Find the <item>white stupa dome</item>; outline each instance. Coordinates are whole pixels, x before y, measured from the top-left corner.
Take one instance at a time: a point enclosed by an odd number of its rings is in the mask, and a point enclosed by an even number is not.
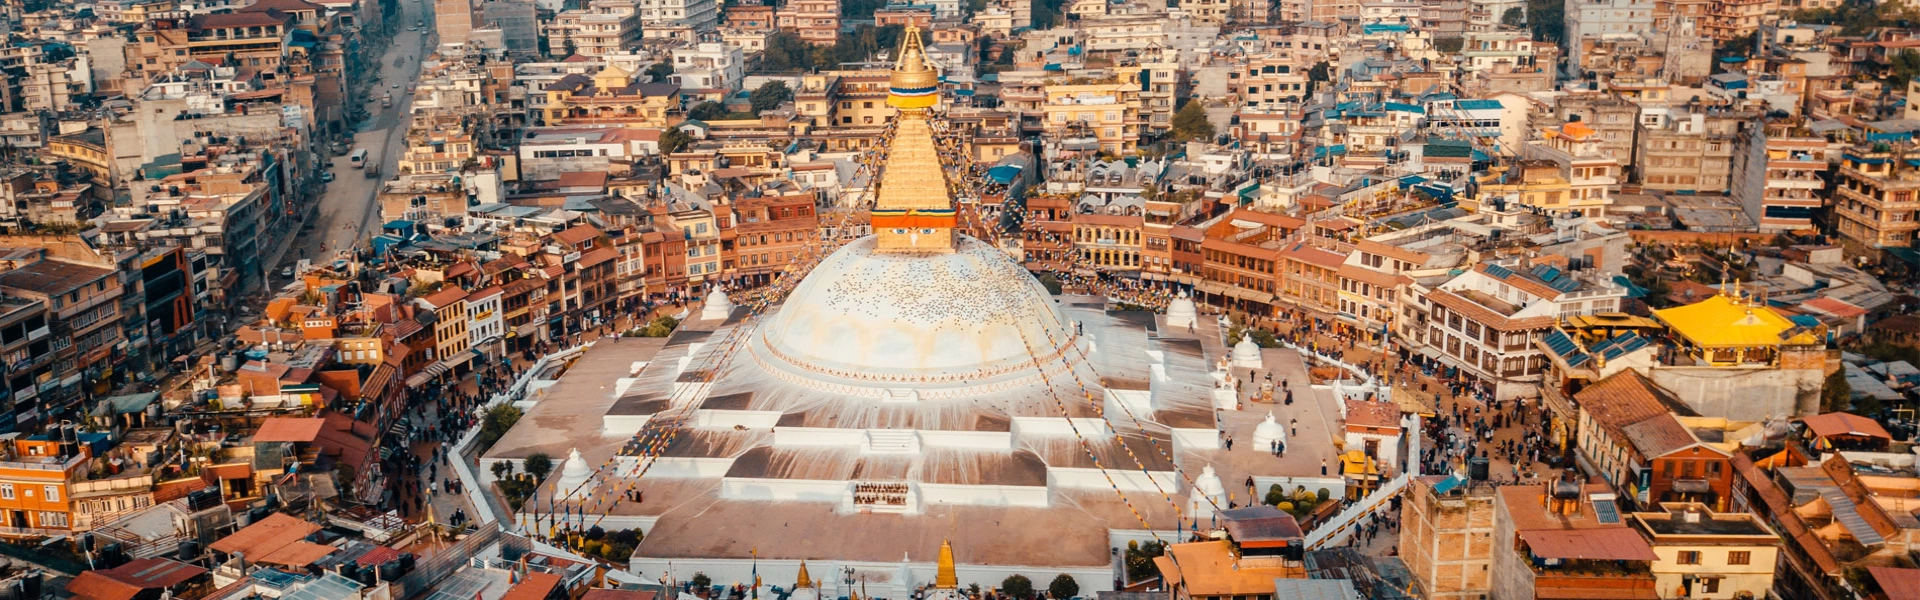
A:
[[[1035,355],[1045,362],[1061,360],[1069,351],[1075,329],[1042,284],[1004,252],[977,240],[961,235],[955,252],[923,254],[877,252],[874,236],[853,241],[826,258],[796,287],[757,341],[775,358],[814,377],[877,381],[883,386],[940,386],[1033,372]]]
[[[556,500],[588,498],[595,485],[591,480],[593,469],[587,465],[587,462],[576,448],[571,450],[568,457],[562,466],[560,477],[555,485],[553,498]]]
[[[1263,449],[1269,448],[1275,441],[1284,443],[1286,439],[1286,427],[1279,424],[1273,414],[1269,412],[1263,422],[1257,425],[1254,430],[1253,439],[1256,448]]]
[[[1188,512],[1196,518],[1212,516],[1214,505],[1226,506],[1225,489],[1223,484],[1211,465],[1207,465],[1200,476],[1194,480],[1193,487],[1189,496]]]
[[[1220,495],[1225,493],[1225,489],[1223,483],[1211,465],[1206,465],[1200,477],[1196,478],[1194,485],[1196,490],[1209,495]]]
[[[1191,298],[1183,292],[1168,304],[1166,315],[1166,321],[1170,327],[1188,327],[1197,323],[1197,307]]]
[[[1241,340],[1232,348],[1231,354],[1233,364],[1240,367],[1257,368],[1262,366],[1260,348],[1252,339],[1252,335],[1243,335]]]
[[[715,285],[711,292],[706,296],[701,313],[701,320],[726,320],[732,311],[733,305],[725,292]]]

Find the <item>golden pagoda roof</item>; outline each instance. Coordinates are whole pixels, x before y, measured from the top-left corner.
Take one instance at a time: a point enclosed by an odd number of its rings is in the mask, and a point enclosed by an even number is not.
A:
[[[1654,311],[1655,316],[1676,333],[1696,346],[1704,348],[1736,348],[1771,347],[1783,344],[1820,344],[1819,336],[1811,330],[1798,332],[1784,340],[1780,335],[1798,326],[1769,307],[1742,297],[1736,292],[1733,296],[1723,293],[1689,305]]]
[[[804,559],[800,561],[795,588],[803,588],[812,587],[813,584]]]

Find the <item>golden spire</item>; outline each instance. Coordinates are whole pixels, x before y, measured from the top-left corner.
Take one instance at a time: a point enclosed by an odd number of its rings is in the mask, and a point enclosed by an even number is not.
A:
[[[795,589],[812,587],[813,583],[811,579],[804,559],[802,559],[799,566],[797,580],[795,584]]]
[[[920,29],[909,24],[904,30],[898,58],[890,76],[888,104],[904,111],[920,112],[937,104],[939,82],[938,73],[928,64],[920,36]]]
[[[935,588],[942,589],[958,589],[958,584],[953,549],[950,541],[944,539],[939,552],[936,577],[934,583]]]
[[[885,146],[878,192],[872,212],[872,225],[877,237],[877,248],[884,252],[952,252],[955,248],[956,214],[929,120],[928,110],[937,104],[940,83],[937,72],[927,62],[918,27],[908,26],[904,31],[897,62],[890,75],[888,104],[899,109],[891,142]]]

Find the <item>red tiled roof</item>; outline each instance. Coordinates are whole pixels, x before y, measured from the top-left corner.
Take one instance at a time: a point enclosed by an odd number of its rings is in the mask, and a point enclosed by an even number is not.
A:
[[[68,584],[67,590],[77,596],[91,600],[130,600],[143,590],[173,587],[208,572],[205,568],[164,558],[139,559],[112,569],[88,571],[84,572]]]
[[[1813,309],[1840,318],[1850,318],[1865,314],[1866,310],[1840,300],[1824,297],[1820,297],[1802,303],[1803,307]]]
[[[1868,418],[1843,412],[1834,412],[1803,418],[1802,422],[1819,437],[1848,436],[1881,438],[1891,440],[1892,436],[1877,422]]]
[[[552,234],[552,239],[557,243],[570,246],[596,238],[603,234],[600,230],[588,225],[580,225]]]
[[[555,574],[533,571],[526,574],[520,582],[507,590],[500,600],[541,600],[547,597],[552,590],[561,583],[561,578]]]
[[[445,288],[422,298],[427,304],[437,309],[449,306],[467,297],[467,291],[457,286],[449,285]]]
[[[209,549],[228,554],[244,551],[250,560],[257,561],[295,542],[300,542],[308,535],[321,529],[321,526],[283,513],[277,512],[209,545]]]
[[[1625,426],[1666,413],[1670,410],[1668,403],[1663,399],[1664,392],[1653,383],[1635,370],[1627,369],[1592,384],[1574,395],[1582,411],[1586,412],[1595,423],[1617,436]]]
[[[1643,538],[1631,528],[1623,526],[1611,528],[1569,530],[1525,530],[1517,532],[1518,536],[1527,543],[1533,555],[1544,558],[1595,560],[1658,560],[1657,556]]]
[[[359,566],[366,567],[378,566],[397,559],[400,555],[398,551],[392,548],[385,546],[379,546],[358,558],[356,561]]]
[[[311,442],[316,438],[324,423],[324,419],[314,418],[273,417],[265,420],[255,432],[254,442]]]
[[[1920,569],[1911,569],[1877,566],[1867,568],[1871,577],[1880,587],[1887,600],[1920,600]]]

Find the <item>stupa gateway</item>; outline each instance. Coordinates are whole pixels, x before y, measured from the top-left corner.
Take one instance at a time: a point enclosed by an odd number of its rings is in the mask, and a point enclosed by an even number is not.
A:
[[[881,171],[870,236],[847,243],[820,261],[780,304],[755,317],[744,306],[690,320],[670,337],[599,342],[485,455],[483,463],[579,448],[594,471],[595,499],[547,491],[517,515],[521,525],[543,533],[560,523],[645,531],[630,568],[642,577],[683,581],[702,571],[716,583],[794,582],[804,559],[828,597],[847,594],[900,599],[944,576],[990,588],[1015,572],[1043,583],[1061,572],[1073,575],[1085,593],[1111,589],[1128,541],[1176,540],[1183,529],[1212,527],[1214,507],[1247,500],[1242,478],[1334,489],[1342,483],[1318,467],[1334,454],[1329,444],[1296,440],[1284,458],[1251,449],[1226,450],[1225,435],[1253,441],[1260,414],[1239,411],[1246,361],[1260,362],[1259,350],[1228,351],[1212,319],[1195,319],[1191,300],[1177,299],[1177,327],[1148,312],[1108,312],[1103,298],[1052,295],[1005,251],[960,233],[930,124],[938,83],[914,28],[908,27],[891,80],[889,102],[901,111]],[[1267,364],[1302,390],[1310,389],[1295,354],[1288,365]],[[1321,410],[1307,397],[1293,410]],[[1309,424],[1323,440],[1333,428]],[[732,305],[720,295],[706,306]]]

